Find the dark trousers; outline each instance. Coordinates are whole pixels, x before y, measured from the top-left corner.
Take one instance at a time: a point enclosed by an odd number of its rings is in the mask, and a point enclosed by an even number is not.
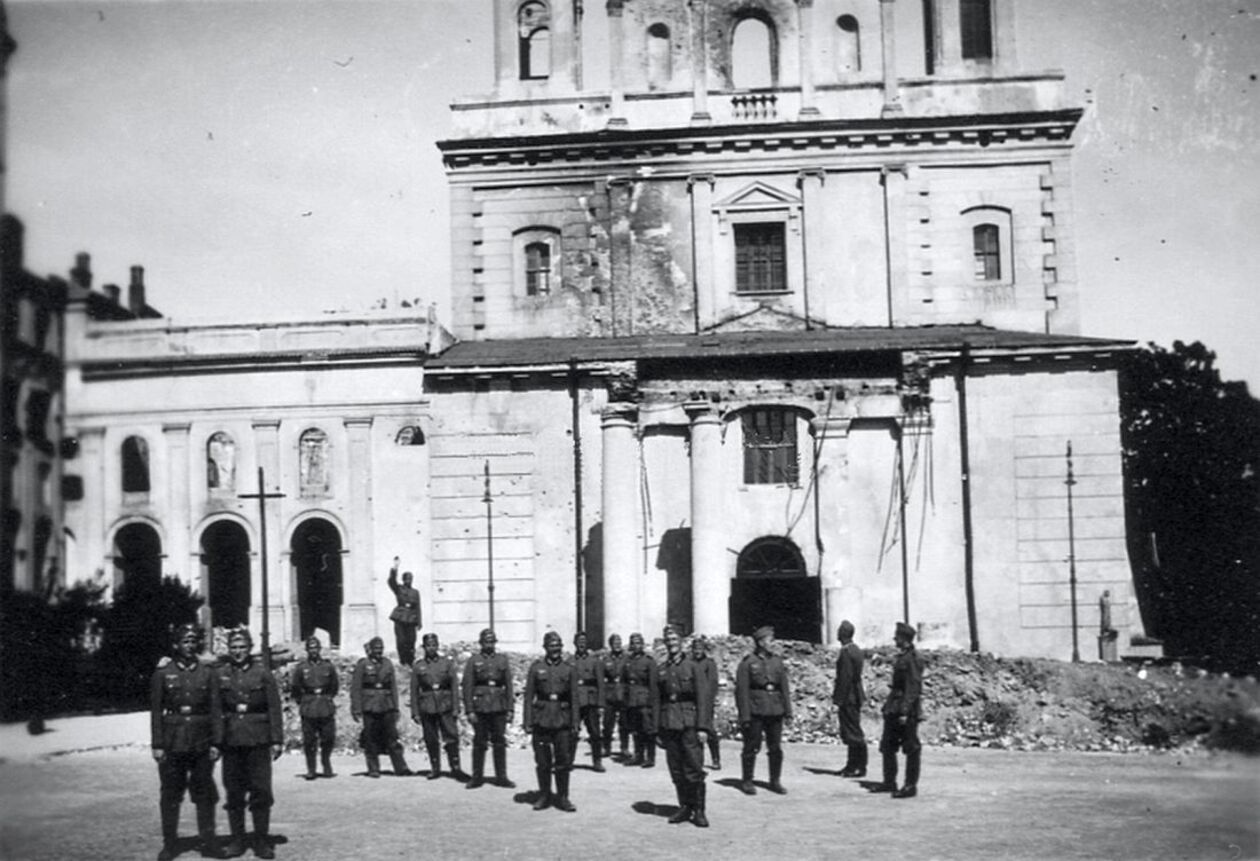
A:
[[[506,745],[506,727],[508,718],[506,712],[496,712],[492,713],[475,713],[473,717],[474,736],[473,741],[473,750],[484,752],[490,744],[497,749],[504,749]]]
[[[918,753],[921,749],[921,745],[918,735],[918,720],[910,717],[903,726],[897,716],[887,715],[884,718],[883,732],[879,747],[882,754],[895,754],[899,749],[908,755]]]
[[[600,707],[593,705],[579,706],[579,723],[585,729],[595,757],[599,758],[601,749],[600,744],[601,735],[600,718]],[[578,743],[580,732],[576,731],[572,735],[572,743],[575,749]]]
[[[330,753],[335,746],[336,736],[334,715],[325,717],[301,717],[302,742],[304,750],[307,754],[313,756],[318,748]]]
[[[187,789],[191,801],[198,806],[217,803],[219,796],[213,777],[213,764],[208,751],[194,752],[179,752],[167,751],[162,761],[157,764],[160,782],[160,804],[179,806]]]
[[[607,702],[603,711],[603,727],[602,738],[605,747],[610,753],[615,730],[618,736],[620,745],[624,750],[629,735],[624,706],[620,703]]]
[[[742,755],[746,758],[755,757],[761,748],[763,737],[769,754],[773,756],[781,752],[781,742],[783,722],[783,716],[771,716],[753,715],[747,725],[743,740]]]
[[[860,718],[861,712],[860,706],[852,704],[838,705],[838,718],[840,739],[843,744],[851,746],[866,744],[866,739],[862,727]]]
[[[532,732],[532,744],[536,768],[539,772],[562,773],[570,771],[573,763],[572,751],[573,747],[574,730],[568,726],[557,728],[543,728],[535,726]]]
[[[272,791],[272,761],[270,745],[255,745],[244,747],[224,747],[222,757],[222,778],[226,795],[225,807],[229,812],[242,811],[247,807],[254,812],[269,810],[274,802]]]
[[[454,714],[449,712],[435,714],[425,713],[420,713],[420,723],[426,750],[431,760],[437,760],[443,741],[449,752],[452,747],[458,750],[459,737],[456,719]]]
[[[398,714],[395,710],[387,712],[364,712],[362,716],[363,722],[362,740],[364,752],[369,757],[384,754],[392,755],[401,749],[396,723]]]
[[[414,663],[415,657],[415,648],[418,626],[412,623],[394,622],[395,639],[400,662],[408,666]]]
[[[651,713],[651,706],[632,706],[625,709],[625,718],[628,731],[635,739],[641,750],[646,750],[652,740]]]
[[[667,766],[673,783],[679,787],[688,784],[700,784],[705,780],[703,744],[696,729],[692,727],[687,727],[680,730],[661,730],[659,734],[660,742],[665,751]]]

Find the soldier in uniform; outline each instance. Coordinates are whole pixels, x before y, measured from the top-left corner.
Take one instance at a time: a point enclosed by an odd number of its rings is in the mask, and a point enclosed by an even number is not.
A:
[[[628,737],[625,711],[625,687],[622,681],[622,671],[626,656],[622,648],[622,638],[614,633],[608,637],[608,649],[601,657],[604,680],[603,743],[604,756],[611,758],[613,754],[612,742],[615,730],[619,741],[618,758],[625,759]]]
[[[736,704],[743,737],[741,790],[748,796],[756,793],[753,779],[756,757],[761,747],[763,735],[767,746],[770,778],[769,789],[778,794],[787,794],[781,780],[784,753],[781,746],[783,724],[792,718],[789,680],[785,665],[780,657],[773,652],[774,632],[771,626],[762,626],[754,632],[755,651],[744,658],[737,669],[736,684]]]
[[[252,815],[255,836],[254,853],[258,858],[275,858],[269,837],[270,812],[274,801],[272,790],[272,761],[283,753],[282,710],[278,687],[273,674],[251,656],[252,639],[247,631],[242,629],[232,632],[228,639],[229,662],[218,670],[223,719],[222,778],[227,798],[226,804],[231,836],[226,852],[230,858],[243,854],[245,829],[244,816],[247,805]]]
[[[396,677],[393,664],[384,654],[383,642],[380,637],[373,637],[365,646],[366,656],[357,662],[351,678],[351,714],[356,723],[363,722],[363,728],[360,737],[370,778],[380,778],[380,753],[388,753],[396,776],[408,776],[412,774],[404,758],[403,747],[398,735],[397,722],[399,712]]]
[[[601,762],[602,747],[601,732],[601,713],[605,699],[603,663],[588,650],[588,639],[585,632],[578,632],[574,638],[575,651],[572,662],[578,683],[577,695],[574,702],[577,713],[578,729],[572,735],[573,755],[578,747],[581,726],[585,726],[590,745],[594,772],[606,771]]]
[[[397,652],[401,663],[409,667],[414,661],[417,632],[421,622],[420,596],[418,591],[412,587],[413,577],[412,572],[403,572],[401,586],[398,580],[399,557],[395,556],[390,570],[387,582],[396,599],[396,607],[391,611],[390,618],[394,624]]]
[[[895,631],[895,642],[898,652],[894,664],[889,696],[882,709],[884,723],[880,746],[883,763],[883,781],[874,791],[891,792],[894,798],[911,798],[917,795],[917,781],[920,775],[921,744],[917,734],[921,716],[922,663],[914,646],[915,628],[903,622],[898,622]],[[905,781],[901,789],[896,788],[898,747],[904,752],[906,757],[906,770]]]
[[[574,663],[563,660],[562,639],[558,632],[548,631],[543,640],[545,656],[533,662],[528,672],[523,700],[524,728],[531,733],[539,795],[533,806],[533,810],[542,810],[551,805],[566,812],[574,812],[575,808],[569,799],[569,783],[573,760],[574,738],[578,731],[578,710],[575,706],[579,690],[579,677]],[[555,777],[555,794],[551,793],[552,773]]]
[[[840,737],[848,752],[846,763],[839,775],[845,777],[865,777],[867,768],[868,754],[866,742],[861,723],[861,708],[865,700],[862,678],[864,659],[863,650],[853,642],[855,628],[847,618],[840,623],[837,634],[842,646],[837,658],[832,701],[837,706]]]
[[[435,633],[427,633],[422,637],[423,657],[413,665],[411,681],[411,719],[422,727],[425,746],[430,760],[429,780],[440,778],[441,748],[444,743],[452,776],[459,780],[467,779],[461,768],[457,718],[459,709],[459,684],[455,663],[451,658],[439,654],[439,639]]]
[[[301,721],[303,745],[307,769],[305,779],[316,780],[316,753],[319,752],[324,777],[334,777],[331,762],[331,754],[336,741],[335,706],[334,699],[340,689],[337,668],[329,661],[321,657],[321,642],[313,636],[306,640],[307,657],[298,663],[292,672],[290,688],[291,697],[298,705]]]
[[[709,689],[711,699],[715,705],[719,686],[717,663],[708,654],[708,644],[704,635],[695,635],[691,641],[690,658],[696,663],[698,673]],[[721,770],[720,741],[714,726],[701,730],[707,744],[713,769]]]
[[[655,690],[656,725],[666,756],[667,765],[676,790],[679,809],[668,821],[673,824],[691,821],[698,827],[707,828],[704,747],[699,734],[712,731],[714,703],[713,687],[697,661],[685,659],[680,636],[672,627],[665,632],[664,639],[667,655],[658,668]]]
[[[653,658],[645,653],[643,636],[639,633],[632,633],[629,642],[629,652],[622,669],[622,683],[625,689],[626,722],[628,730],[634,741],[634,756],[629,764],[647,768],[655,765],[655,717],[653,700],[657,679],[657,666]]]
[[[157,764],[160,783],[160,810],[163,846],[158,856],[159,861],[169,861],[178,855],[177,841],[180,806],[186,789],[196,809],[202,857],[225,858],[215,841],[215,805],[219,797],[213,778],[213,770],[222,741],[223,725],[217,673],[198,659],[201,641],[199,628],[193,624],[178,625],[173,632],[174,658],[153,672],[150,687],[152,756]]]
[[[492,629],[486,628],[479,636],[480,652],[471,656],[466,664],[462,679],[464,705],[474,729],[473,750],[473,775],[466,788],[474,789],[484,785],[484,766],[487,747],[492,747],[496,785],[511,789],[516,785],[507,777],[506,754],[506,727],[514,715],[514,696],[512,674],[508,657],[496,652],[497,637]]]

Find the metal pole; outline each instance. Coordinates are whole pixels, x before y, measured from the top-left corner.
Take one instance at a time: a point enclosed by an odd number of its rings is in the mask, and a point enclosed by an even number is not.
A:
[[[1072,447],[1070,439],[1066,446],[1067,476],[1065,483],[1067,487],[1067,492],[1069,555],[1068,559],[1069,563],[1072,637],[1072,662],[1080,662],[1078,636],[1077,577],[1074,547],[1074,521],[1072,488],[1076,483],[1073,472]]]
[[[264,668],[271,670],[271,660],[269,618],[268,553],[265,503],[268,498],[282,498],[286,495],[281,493],[267,494],[265,491],[263,467],[257,469],[258,483],[258,494],[238,494],[239,498],[257,498],[259,502],[261,567],[260,568],[262,610],[261,633],[261,645]]]
[[[487,534],[488,593],[489,613],[489,626],[492,630],[495,625],[494,600],[494,593],[495,589],[494,580],[492,512],[492,500],[490,490],[490,470],[488,459],[484,464],[484,482],[485,490],[483,500],[486,506]]]

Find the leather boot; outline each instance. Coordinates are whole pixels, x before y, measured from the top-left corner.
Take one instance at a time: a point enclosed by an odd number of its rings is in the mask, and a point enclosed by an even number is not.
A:
[[[331,763],[331,754],[332,752],[330,748],[321,749],[321,756],[322,776],[326,778],[331,778],[335,776]]]
[[[203,858],[222,858],[226,857],[218,845],[215,821],[215,807],[213,803],[197,804],[196,809],[198,832],[201,844],[200,853]]]
[[[411,776],[413,773],[406,762],[401,744],[395,744],[389,751],[389,755],[395,776]]]
[[[872,789],[872,791],[879,792],[894,792],[896,789],[896,780],[898,767],[896,753],[882,752],[882,768],[883,776],[882,783]]]
[[[706,783],[702,782],[691,785],[691,790],[694,807],[694,812],[692,817],[692,821],[697,827],[704,828],[709,828],[709,822],[706,815]]]
[[[531,808],[536,811],[540,811],[545,809],[550,805],[551,799],[551,776],[550,769],[539,767],[536,770],[536,777],[539,789],[538,797]]]
[[[921,751],[906,754],[906,770],[905,781],[902,788],[893,792],[893,798],[914,798],[917,794],[917,781],[919,777],[921,759]]]
[[[493,761],[495,773],[495,785],[505,788],[515,788],[516,784],[508,778],[507,774],[506,755],[506,746],[502,745],[496,745],[493,749]]]
[[[259,809],[252,812],[255,835],[254,852],[256,857],[264,859],[274,859],[275,855],[270,839],[269,830],[270,813],[269,809]]]
[[[642,764],[642,768],[651,768],[655,766],[656,750],[656,745],[654,740],[650,738],[645,743],[646,750],[644,762]]]
[[[228,844],[223,850],[224,857],[231,858],[240,856],[246,851],[245,840],[245,810],[228,809],[227,813],[231,838]]]
[[[427,777],[430,780],[435,780],[441,777],[440,760],[440,755],[436,756],[430,753],[430,769]]]
[[[712,762],[712,770],[721,770],[720,741],[716,735],[710,735],[707,740]]]
[[[852,777],[854,769],[856,752],[854,745],[846,745],[847,754],[846,761],[842,769],[838,772],[838,776],[845,777]]]
[[[304,751],[307,770],[304,776],[306,780],[311,781],[317,779],[316,766],[316,752],[314,748],[307,748]]]
[[[460,753],[458,743],[450,743],[446,749],[451,776],[461,782],[467,782],[469,778],[467,774],[462,771]]]
[[[644,762],[644,749],[645,743],[641,737],[636,735],[633,740],[633,756],[629,761],[629,765],[634,766],[642,766]],[[623,751],[623,760],[624,758],[624,749]]]
[[[370,778],[380,778],[380,759],[378,754],[365,754],[365,758],[367,767],[367,776]]]
[[[868,749],[865,743],[855,745],[855,761],[854,772],[852,776],[858,778],[865,777],[867,773],[868,757]]]
[[[781,778],[784,756],[782,750],[768,753],[769,771],[770,780],[769,789],[776,794],[784,795],[788,792],[783,786],[781,782]]]
[[[570,772],[567,770],[562,770],[555,775],[556,790],[556,797],[553,801],[554,806],[558,809],[565,812],[575,812],[576,809],[569,799]]]
[[[667,820],[669,824],[678,824],[689,821],[693,814],[692,785],[685,783],[675,784],[676,794],[679,807],[678,811]]]
[[[475,789],[484,785],[484,768],[486,752],[485,748],[478,748],[474,746],[472,754],[472,766],[473,770],[471,779],[466,785],[465,789]]]
[[[742,776],[740,787],[741,792],[750,796],[756,794],[756,789],[753,782],[753,778],[755,767],[755,755],[742,754],[741,758]]]
[[[177,855],[178,826],[180,803],[161,802],[160,807],[161,828],[163,845],[158,856],[159,861],[172,861]]]
[[[605,769],[601,762],[602,746],[597,739],[592,739],[590,745],[591,746],[592,766],[593,771],[598,772],[604,772]]]

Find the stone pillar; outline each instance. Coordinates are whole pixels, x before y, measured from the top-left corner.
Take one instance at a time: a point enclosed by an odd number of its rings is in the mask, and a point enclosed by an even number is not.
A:
[[[713,121],[708,109],[708,100],[707,96],[708,82],[707,46],[705,40],[706,14],[707,4],[706,0],[691,0],[688,4],[691,52],[691,67],[693,83],[693,108],[691,122],[697,125],[707,125]]]
[[[81,503],[84,515],[81,558],[84,569],[80,574],[86,578],[100,569],[107,582],[112,582],[111,562],[107,558],[108,549],[106,545],[107,514],[106,510],[107,486],[106,453],[104,449],[104,427],[84,427],[77,430],[81,450],[79,458],[80,472],[83,483],[84,497]],[[66,573],[72,577],[74,573],[70,566],[71,560],[66,560]]]
[[[886,282],[888,294],[888,318],[885,325],[905,324],[910,322],[908,264],[909,259],[907,213],[906,215],[908,169],[905,163],[881,167],[881,181],[883,185],[886,225]]]
[[[257,508],[249,508],[249,519],[256,524],[257,545],[253,556],[256,561],[251,577],[251,626],[256,638],[261,630],[262,614],[267,613],[271,643],[282,642],[294,634],[290,624],[296,617],[290,602],[293,598],[288,587],[289,579],[284,537],[281,532],[280,499],[269,499],[265,507],[266,522],[258,522]],[[274,492],[275,488],[283,486],[280,464],[278,420],[261,420],[252,422],[256,451],[256,462],[264,471],[264,492]],[[262,607],[262,532],[266,529],[268,593],[267,608]],[[257,473],[251,476],[238,476],[238,492],[257,492]]]
[[[190,424],[185,423],[163,425],[168,477],[168,496],[165,519],[168,546],[164,551],[174,569],[170,572],[208,598],[208,585],[200,582],[200,566],[190,544],[190,475],[192,465],[190,447]],[[204,465],[198,474],[205,476]]]
[[[724,528],[724,497],[721,466],[722,420],[708,401],[685,403],[684,408],[690,419],[690,451],[692,600],[694,627],[697,632],[713,635],[727,634],[730,628],[728,601],[730,593],[730,563],[727,555]]]
[[[625,86],[624,63],[624,25],[622,0],[609,0],[607,7],[609,22],[609,47],[611,100],[609,126],[624,126],[628,123],[625,116],[624,95]]]
[[[961,42],[961,24],[959,0],[935,0],[937,43],[934,47],[936,60],[936,74],[958,75],[962,69]]]
[[[605,632],[621,633],[624,638],[641,625],[640,606],[640,554],[636,535],[635,516],[638,481],[636,434],[637,411],[632,403],[610,403],[601,416],[602,448],[602,512],[604,607]]]
[[[798,21],[801,99],[800,118],[816,118],[819,114],[815,101],[815,92],[813,76],[814,51],[813,44],[813,29],[814,7],[813,0],[798,0]]]
[[[884,102],[881,112],[883,116],[893,115],[903,113],[899,95],[895,47],[896,41],[895,0],[880,0],[880,23]]]
[[[343,603],[342,642],[360,642],[378,634],[382,626],[389,627],[384,617],[378,619],[375,591],[375,566],[371,503],[372,497],[371,417],[344,419],[348,440],[349,535],[345,537],[347,553],[343,557]]]
[[[716,279],[714,273],[713,197],[715,177],[711,174],[688,176],[688,187],[691,199],[692,242],[695,313],[696,332],[717,321]]]
[[[830,319],[828,312],[828,297],[836,295],[844,286],[839,284],[822,284],[815,290],[818,280],[811,278],[811,260],[815,267],[828,256],[826,252],[827,246],[832,240],[825,229],[827,225],[822,191],[826,178],[825,168],[810,168],[798,172],[797,183],[801,190],[802,205],[801,224],[804,247],[804,308],[807,320],[825,322]]]
[[[997,74],[1014,74],[1018,72],[1018,60],[1016,54],[1016,37],[1013,0],[995,0],[993,9],[994,69]]]
[[[848,434],[851,416],[818,416],[810,422],[817,451],[817,460],[815,464],[818,501],[819,533],[827,537],[820,567],[820,575],[824,598],[824,626],[825,642],[833,644],[837,625],[847,617],[860,629],[861,591],[854,583],[847,582],[846,573],[852,571],[852,553],[850,542],[848,459]]]

